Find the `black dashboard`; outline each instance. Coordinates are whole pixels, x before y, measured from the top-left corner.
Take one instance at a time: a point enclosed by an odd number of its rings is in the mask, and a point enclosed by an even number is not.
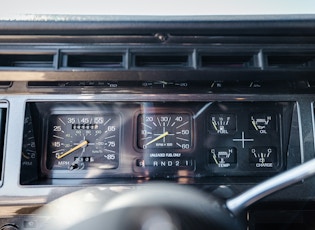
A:
[[[171,18],[161,21],[155,19],[121,20],[108,21],[101,17],[79,19],[69,16],[66,20],[0,21],[0,143],[1,148],[0,229],[45,229],[44,217],[35,215],[34,211],[51,201],[77,190],[93,187],[120,192],[126,190],[134,190],[149,183],[162,182],[195,188],[224,200],[232,198],[266,180],[289,170],[314,158],[315,30],[315,20],[312,16],[288,17],[281,16],[259,17],[201,18],[193,19]],[[247,229],[264,229],[268,227],[282,227],[286,229],[313,229],[315,179],[310,178],[273,194],[248,207],[241,216]]]
[[[21,169],[21,184],[28,184],[41,183],[48,179],[63,179],[67,178],[116,180],[113,178],[132,178],[136,180],[160,178],[182,180],[186,177],[188,183],[198,180],[219,176],[241,177],[246,176],[250,178],[260,176],[269,176],[285,169],[286,154],[289,144],[289,136],[293,110],[293,103],[287,102],[134,102],[108,102],[26,102],[26,114],[24,124]]]

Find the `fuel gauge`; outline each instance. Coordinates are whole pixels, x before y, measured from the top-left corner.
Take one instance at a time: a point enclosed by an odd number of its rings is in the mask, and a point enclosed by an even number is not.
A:
[[[235,132],[236,130],[236,116],[233,114],[210,114],[209,125],[209,129],[210,133],[221,134],[231,134]]]

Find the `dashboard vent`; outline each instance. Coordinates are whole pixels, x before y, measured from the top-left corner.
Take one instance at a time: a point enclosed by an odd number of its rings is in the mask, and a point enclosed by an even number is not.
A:
[[[54,66],[54,54],[0,54],[0,68],[53,68]]]
[[[267,59],[267,66],[274,69],[281,68],[314,68],[315,66],[315,54],[299,53],[297,54],[268,54],[266,55]]]
[[[63,63],[62,67],[81,68],[123,68],[124,66],[124,58],[122,54],[100,53],[84,53],[82,54],[64,54],[63,59]]]
[[[255,56],[253,55],[246,55],[248,54],[242,55],[231,55],[217,54],[219,55],[213,54],[201,54],[200,57],[200,67],[205,68],[247,68],[256,67],[255,64]]]
[[[12,82],[10,81],[0,81],[0,88],[8,88],[12,86]]]
[[[134,67],[151,68],[149,67],[162,68],[164,67],[169,68],[174,68],[179,67],[177,68],[189,67],[191,66],[191,62],[189,56],[190,55],[182,54],[143,54],[139,55],[135,55],[134,58]]]

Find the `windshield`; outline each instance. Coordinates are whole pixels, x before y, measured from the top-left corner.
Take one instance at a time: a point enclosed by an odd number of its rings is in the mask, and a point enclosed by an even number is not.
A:
[[[279,1],[271,0],[258,1],[248,0],[240,0],[236,1],[228,0],[163,0],[156,1],[138,0],[135,1],[127,0],[103,1],[99,0],[79,1],[75,0],[58,0],[50,1],[30,0],[26,1],[16,0],[10,0],[1,6],[0,12],[1,18],[17,18],[22,15],[36,14],[47,15],[100,15],[151,16],[202,16],[225,15],[265,15],[310,14],[314,14],[315,10],[315,5],[313,0],[277,0]]]

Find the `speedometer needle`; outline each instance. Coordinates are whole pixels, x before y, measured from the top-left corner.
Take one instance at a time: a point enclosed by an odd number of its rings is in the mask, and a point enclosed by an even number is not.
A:
[[[57,159],[60,159],[66,156],[79,149],[84,147],[88,144],[88,140],[87,142],[86,140],[82,142],[68,151],[60,155],[56,156]]]
[[[147,146],[163,138],[168,135],[169,135],[169,132],[166,132],[162,134],[157,137],[146,144],[144,145]]]

